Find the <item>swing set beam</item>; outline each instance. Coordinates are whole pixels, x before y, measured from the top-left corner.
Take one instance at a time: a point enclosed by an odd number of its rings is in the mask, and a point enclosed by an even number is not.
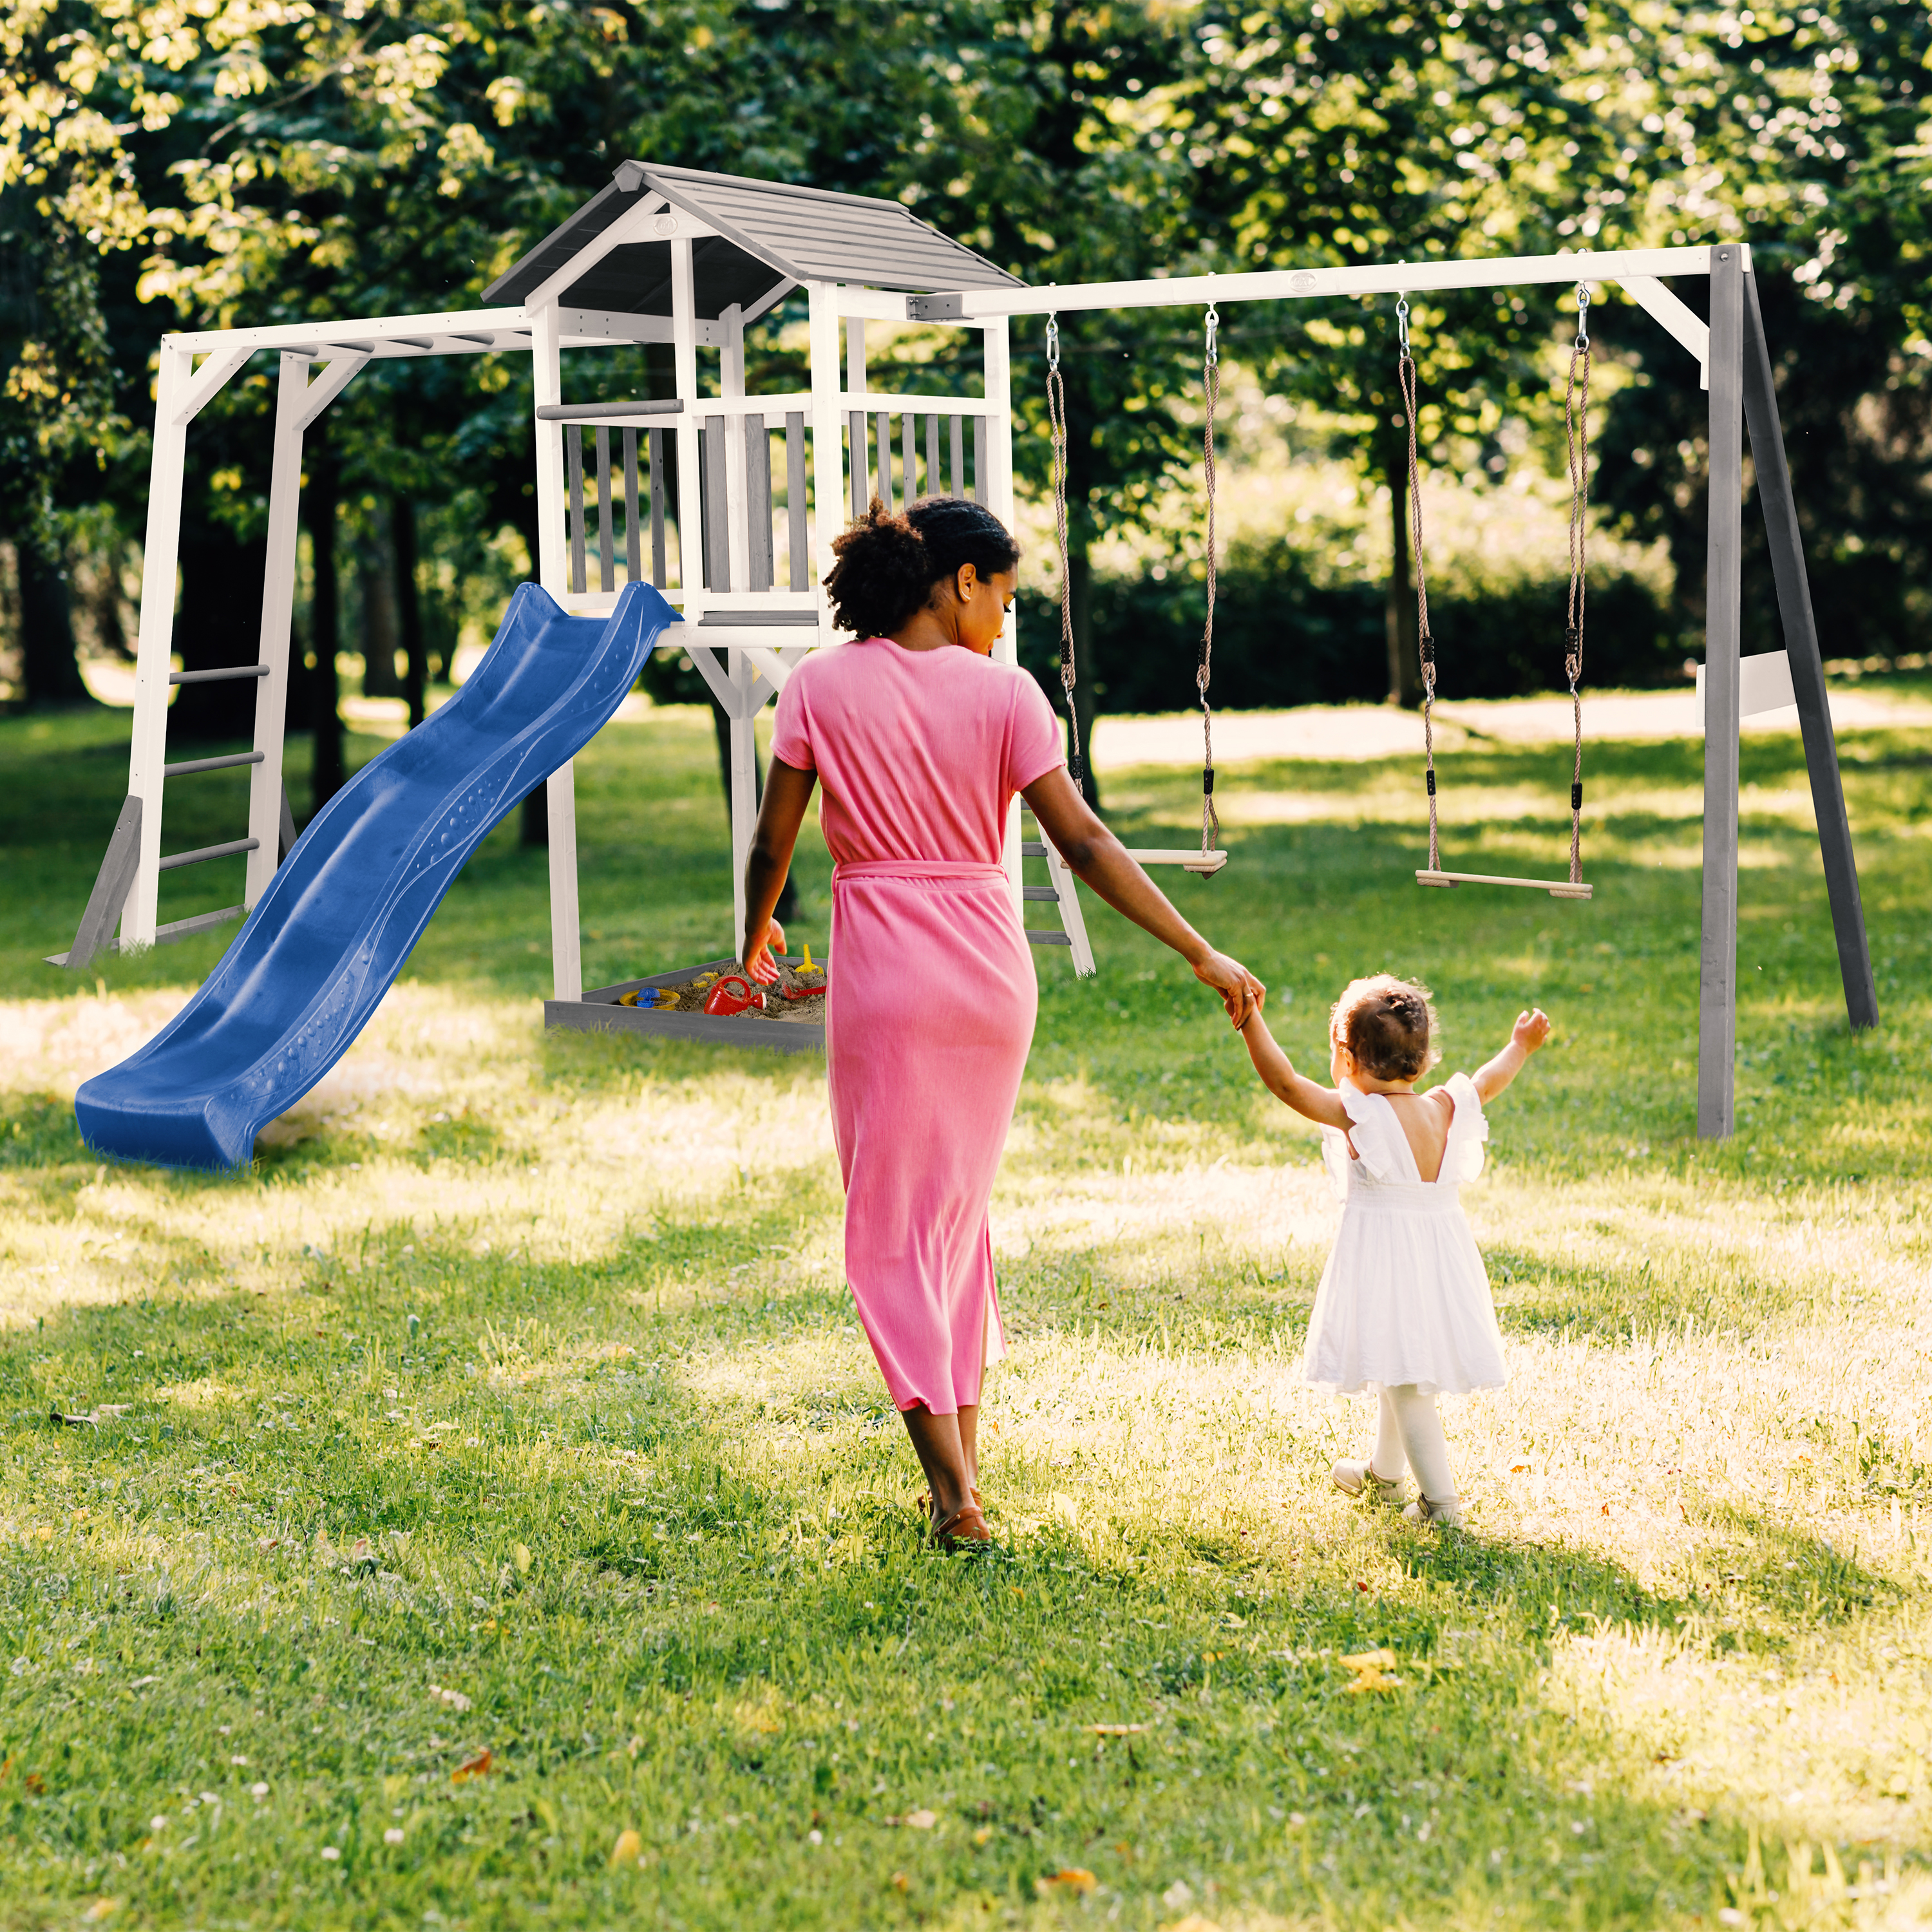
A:
[[[1697,360],[1709,398],[1710,506],[1707,553],[1705,744],[1697,1129],[1700,1138],[1725,1138],[1735,1130],[1744,435],[1748,431],[1792,686],[1799,716],[1848,1017],[1855,1030],[1875,1026],[1878,1015],[1868,940],[1798,523],[1777,405],[1773,370],[1747,244],[1718,244],[1211,274],[1090,284],[950,291],[906,297],[908,320],[958,322],[1077,310],[1220,304],[1246,300],[1332,299],[1578,282],[1617,284]],[[1566,898],[1585,892],[1559,884],[1432,872],[1418,877],[1424,885],[1531,885]],[[1660,278],[1703,277],[1711,282],[1710,322],[1700,320]]]

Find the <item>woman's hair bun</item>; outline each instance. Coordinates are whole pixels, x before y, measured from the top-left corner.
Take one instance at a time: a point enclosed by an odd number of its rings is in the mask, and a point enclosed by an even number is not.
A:
[[[865,513],[832,542],[836,565],[824,580],[837,627],[860,638],[890,635],[926,604],[934,586],[970,563],[984,578],[1013,569],[1019,560],[1018,548],[1006,526],[982,506],[962,497],[931,497],[918,500],[902,513],[890,512],[875,496]]]

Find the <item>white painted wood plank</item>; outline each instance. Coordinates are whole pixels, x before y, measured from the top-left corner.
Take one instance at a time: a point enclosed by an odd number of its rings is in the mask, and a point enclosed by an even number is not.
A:
[[[724,440],[724,478],[727,554],[730,584],[736,589],[754,588],[750,570],[748,494],[744,437],[735,421]],[[727,325],[727,341],[721,355],[721,400],[743,404],[746,400],[743,332],[741,313],[735,304],[725,309],[722,319]]]
[[[1700,364],[1701,387],[1708,389],[1709,328],[1682,300],[1653,277],[1630,276],[1622,278],[1618,285],[1695,357]]]
[[[561,1000],[580,999],[583,991],[573,761],[567,761],[550,776],[546,785],[554,998]]]
[[[560,599],[567,592],[569,582],[565,499],[563,424],[537,415],[533,421],[539,556],[532,562],[542,587]],[[561,401],[560,341],[556,309],[550,306],[536,311],[534,320],[532,364],[534,410]]]
[[[1788,652],[1782,649],[1741,657],[1739,668],[1739,716],[1750,716],[1796,706],[1797,701]],[[1700,727],[1704,721],[1706,692],[1706,667],[1700,663],[1696,668],[1695,680]]]
[[[692,620],[702,614],[705,601],[702,575],[704,503],[701,493],[698,425],[688,418],[674,434],[678,482],[677,545],[681,608]],[[698,398],[694,261],[690,238],[681,236],[671,241],[673,319],[674,326],[674,383],[677,395],[692,404]]]
[[[292,621],[298,544],[303,412],[310,381],[308,358],[285,351],[280,358],[258,662],[268,666],[268,676],[258,680],[254,748],[262,756],[250,775],[248,836],[258,842],[248,856],[244,903],[252,908],[266,889],[278,867]]]
[[[164,338],[160,350],[156,412],[145,544],[128,793],[142,801],[141,837],[135,880],[122,916],[120,937],[123,949],[153,945],[158,920],[159,867],[168,699],[186,437],[186,426],[173,420],[192,374],[192,352]]]
[[[237,345],[214,351],[187,386],[175,409],[173,420],[177,426],[185,428],[256,352],[252,345]]]
[[[1710,248],[1700,246],[1358,266],[1351,267],[1203,275],[1023,288],[976,289],[947,294],[961,320],[1081,310],[1194,305],[1252,300],[1301,299],[1522,286],[1576,280],[1622,281],[1633,276],[1708,275]],[[914,305],[933,298],[911,296],[900,314],[912,316]]]

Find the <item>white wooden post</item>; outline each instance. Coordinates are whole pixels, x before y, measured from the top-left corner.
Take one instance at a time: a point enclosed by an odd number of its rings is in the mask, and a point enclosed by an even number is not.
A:
[[[857,419],[850,424],[852,437],[850,458],[850,506],[854,515],[862,511],[872,493],[869,466],[867,457],[868,418],[855,399],[849,404],[848,415],[858,410]],[[860,315],[846,318],[846,364],[845,385],[849,398],[856,399],[865,394],[868,386],[865,319]],[[844,506],[842,499],[842,520]]]
[[[573,764],[567,760],[547,780],[546,791],[554,999],[577,1000],[582,994],[581,940],[575,830]],[[568,559],[564,522],[563,424],[538,415],[535,420],[539,556],[532,561],[542,586],[561,602],[568,592]],[[538,310],[532,319],[533,405],[538,410],[561,401],[560,310],[553,302]]]
[[[175,421],[193,374],[194,354],[163,338],[160,349],[148,510],[146,536],[128,792],[142,802],[137,872],[121,920],[121,942],[124,947],[148,946],[154,943],[158,911],[158,878],[166,728],[187,424]]]
[[[705,600],[703,572],[704,508],[701,491],[699,453],[701,418],[698,412],[697,329],[692,241],[682,234],[671,239],[674,361],[676,393],[685,408],[676,430],[679,499],[677,518],[681,599],[685,621],[694,622],[701,616]]]
[[[749,590],[749,500],[743,421],[736,417],[727,418],[724,485],[730,581],[734,591]],[[740,306],[734,303],[726,308],[722,317],[724,338],[721,356],[721,396],[740,400],[745,397],[744,324]]]
[[[984,383],[987,419],[986,449],[991,476],[981,480],[982,497],[988,508],[1011,530],[1014,520],[1010,333],[1006,320],[1001,317],[984,325]],[[1020,803],[1016,797],[1009,812],[1004,844],[1004,860],[1016,916],[1023,918],[1023,872]],[[993,655],[999,662],[1017,665],[1016,612],[1010,614]]]
[[[758,670],[739,650],[728,652],[730,682],[736,700],[730,726],[731,777],[730,818],[734,916],[734,957],[742,961],[746,950],[748,909],[745,877],[758,814],[756,773],[756,716],[764,706],[753,698],[759,682]]]
[[[290,644],[298,547],[303,431],[310,366],[307,355],[285,352],[280,356],[273,450],[259,662],[267,667],[267,676],[259,680],[254,746],[262,760],[252,768],[248,834],[258,842],[247,858],[244,903],[252,909],[272,878],[278,865]]]
[[[844,473],[840,456],[843,441],[840,404],[838,292],[836,285],[814,282],[808,286],[808,322],[812,396],[814,586],[820,604],[820,636],[826,642],[832,637],[829,603],[821,584],[834,565],[832,540],[844,527]]]

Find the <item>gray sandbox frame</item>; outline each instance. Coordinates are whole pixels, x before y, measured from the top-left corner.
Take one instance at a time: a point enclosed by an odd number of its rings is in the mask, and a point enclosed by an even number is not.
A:
[[[722,1018],[699,1013],[640,1009],[619,1004],[623,994],[650,988],[680,988],[708,972],[728,973],[741,970],[735,960],[726,958],[586,991],[577,999],[544,1001],[544,1027],[589,1032],[614,1032],[691,1040],[787,1053],[824,1051],[825,1025],[804,1021],[772,1022],[746,1016]],[[784,959],[795,968],[804,964],[802,956]]]

